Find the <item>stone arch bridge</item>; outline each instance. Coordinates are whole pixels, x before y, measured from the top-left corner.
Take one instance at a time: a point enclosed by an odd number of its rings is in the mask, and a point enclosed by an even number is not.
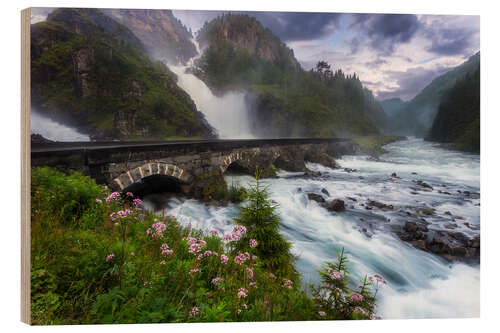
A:
[[[231,166],[253,173],[257,167],[265,169],[272,165],[288,171],[304,171],[306,161],[319,163],[329,166],[336,166],[333,157],[348,149],[351,144],[348,139],[278,139],[256,140],[209,140],[166,142],[138,142],[134,143],[104,142],[78,143],[47,143],[32,145],[31,154],[31,167],[47,165],[62,170],[77,170],[94,178],[98,183],[105,184],[114,191],[122,191],[152,176],[162,176],[174,180],[182,186],[184,192],[189,192],[189,188],[208,176],[221,175]]]

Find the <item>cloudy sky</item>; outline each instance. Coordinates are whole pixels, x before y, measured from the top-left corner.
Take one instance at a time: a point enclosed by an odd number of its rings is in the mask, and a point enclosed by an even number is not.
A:
[[[335,69],[340,68],[346,73],[359,75],[364,85],[371,89],[379,99],[399,97],[405,100],[411,99],[437,76],[462,63],[479,50],[479,16],[456,16],[381,14],[296,13],[276,12],[245,12],[259,19],[262,24],[271,30],[294,50],[295,55],[305,69],[310,69],[320,60],[327,60]],[[174,11],[174,15],[195,32],[206,22],[221,14],[221,11]]]
[[[375,14],[298,13],[286,12],[244,12],[249,15],[254,16],[265,26],[270,29],[293,49],[296,56],[306,70],[310,69],[320,60],[327,60],[335,70],[339,68],[349,74],[356,73],[366,87],[372,90],[379,99],[399,97],[405,100],[411,99],[436,77],[467,60],[470,56],[479,51],[480,44],[479,31],[479,16]],[[222,11],[182,11],[174,10],[173,14],[195,33],[204,23],[222,14]],[[32,23],[43,20],[53,8],[38,8],[32,14]]]

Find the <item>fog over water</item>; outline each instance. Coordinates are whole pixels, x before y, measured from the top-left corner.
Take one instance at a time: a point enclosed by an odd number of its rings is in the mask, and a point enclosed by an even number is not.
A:
[[[54,141],[68,142],[75,141],[90,141],[89,136],[81,133],[76,129],[62,124],[58,122],[54,121],[49,118],[38,113],[32,109],[30,119],[31,134],[39,134],[48,139]]]
[[[417,249],[402,241],[390,231],[390,224],[397,223],[392,212],[373,211],[383,217],[377,221],[374,215],[361,221],[360,214],[369,214],[359,204],[369,199],[376,200],[399,207],[406,205],[416,205],[436,208],[436,219],[429,218],[429,230],[443,230],[443,223],[437,219],[449,210],[465,219],[456,222],[459,230],[471,238],[479,234],[479,230],[472,230],[463,223],[479,228],[479,199],[460,200],[456,197],[434,192],[420,192],[415,195],[410,194],[411,179],[419,179],[437,186],[446,185],[449,191],[465,190],[479,192],[479,156],[445,150],[420,139],[411,139],[387,145],[388,152],[378,161],[370,160],[368,156],[347,156],[337,160],[343,168],[357,168],[357,172],[349,173],[341,169],[330,169],[317,164],[308,164],[308,168],[322,173],[321,177],[311,179],[299,173],[280,172],[280,178],[263,180],[270,186],[271,198],[279,204],[278,212],[282,220],[281,232],[293,245],[293,252],[300,257],[297,264],[305,282],[318,282],[317,270],[326,260],[335,261],[336,251],[344,247],[350,262],[348,266],[356,282],[366,274],[382,274],[390,284],[379,291],[377,312],[385,318],[428,318],[479,317],[479,266],[460,263],[450,263],[437,256]],[[232,229],[232,218],[238,214],[238,206],[230,204],[226,207],[207,206],[196,200],[165,197],[164,212],[177,218],[182,224],[205,230],[212,229],[227,233]],[[323,187],[330,193],[330,199],[352,197],[358,200],[343,213],[332,213],[307,198],[307,192],[319,193]],[[253,180],[248,176],[226,175],[228,183],[237,182],[244,186]],[[152,209],[152,202],[146,197],[146,207]],[[395,171],[401,179],[393,179],[390,175]],[[360,228],[367,228],[369,232],[361,232]]]

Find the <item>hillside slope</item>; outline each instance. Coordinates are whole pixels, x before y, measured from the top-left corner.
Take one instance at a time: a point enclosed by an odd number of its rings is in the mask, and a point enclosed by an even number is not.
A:
[[[211,130],[191,99],[176,83],[176,77],[163,63],[151,61],[144,51],[142,42],[127,28],[96,9],[57,9],[49,15],[46,21],[31,25],[31,90],[33,107],[43,114],[78,128],[96,138],[110,138],[127,140],[140,139],[161,139],[173,136],[211,136]]]
[[[462,79],[458,80],[449,92],[445,94],[440,102],[437,115],[426,139],[437,142],[448,143],[453,147],[461,150],[479,153],[480,149],[480,71],[478,67],[473,73],[467,75]]]
[[[295,57],[293,51],[268,29],[264,28],[256,18],[239,14],[228,14],[220,16],[204,25],[197,35],[197,39],[203,51],[201,58],[197,61],[193,72],[218,94],[231,90],[243,90],[247,92],[247,101],[252,107],[253,124],[256,135],[263,137],[327,137],[345,135],[378,135],[386,124],[387,118],[384,112],[369,90],[364,89],[357,75],[345,75],[340,69],[334,73],[326,62],[318,62],[318,66],[312,71],[304,71]]]
[[[391,128],[396,134],[407,135],[425,136],[430,128],[435,117],[438,111],[438,107],[442,97],[455,85],[456,81],[463,78],[466,74],[474,71],[479,67],[480,59],[480,54],[478,52],[461,65],[456,67],[450,71],[436,78],[428,85],[415,97],[411,100],[403,104],[401,108],[391,117]]]

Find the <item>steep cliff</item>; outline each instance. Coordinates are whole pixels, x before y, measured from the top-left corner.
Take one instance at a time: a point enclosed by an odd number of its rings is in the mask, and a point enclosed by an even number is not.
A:
[[[183,64],[198,53],[192,39],[192,35],[182,23],[173,15],[171,10],[131,9],[103,9],[103,12],[130,29],[141,41],[150,55],[155,59],[162,60],[174,65]]]
[[[255,18],[247,15],[230,14],[226,14],[218,17],[204,25],[197,35],[197,40],[202,50],[209,46],[213,47],[226,42],[233,46],[237,51],[244,51],[249,54],[274,63],[283,68],[286,67],[297,70],[301,68],[299,63],[295,58],[292,50],[268,29],[263,27],[261,23]]]
[[[32,25],[31,34],[31,80],[32,104],[40,112],[90,133],[95,138],[114,138],[127,140],[140,139],[162,139],[174,136],[190,137],[211,135],[211,130],[187,93],[177,86],[176,77],[163,63],[151,61],[145,53],[141,41],[127,28],[96,9],[58,9],[49,15],[46,21]]]

